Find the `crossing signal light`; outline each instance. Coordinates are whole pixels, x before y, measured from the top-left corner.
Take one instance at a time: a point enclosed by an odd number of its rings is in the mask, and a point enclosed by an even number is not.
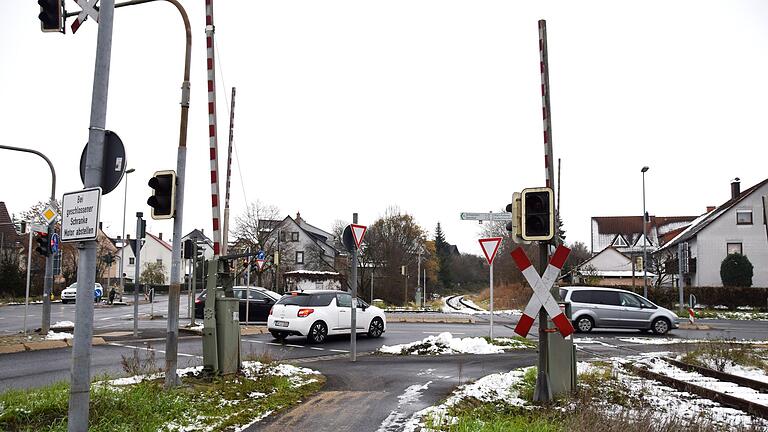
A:
[[[521,191],[521,215],[522,233],[521,237],[525,240],[551,240],[554,235],[554,208],[553,191],[549,188],[528,188]]]
[[[153,190],[153,195],[147,200],[147,204],[152,207],[151,216],[155,220],[174,218],[175,212],[176,173],[171,170],[155,172],[153,177],[149,180],[148,184]]]
[[[63,27],[63,13],[62,0],[37,0],[40,7],[40,13],[38,16],[41,22],[41,30],[44,32],[61,32]]]
[[[204,248],[202,247],[198,244],[197,248],[196,249],[196,258],[199,260],[204,258]]]
[[[50,236],[48,232],[39,232],[36,238],[36,241],[38,245],[35,250],[43,257],[48,257],[51,253],[51,243],[50,245],[51,240]]]
[[[190,239],[188,239],[183,242],[182,257],[184,259],[193,259],[194,251],[193,253],[194,246],[194,242]]]

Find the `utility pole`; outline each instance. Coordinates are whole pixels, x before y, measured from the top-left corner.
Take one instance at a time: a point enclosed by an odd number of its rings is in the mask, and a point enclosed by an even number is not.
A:
[[[92,288],[95,283],[97,240],[93,240],[80,243],[77,283],[81,289],[77,291],[76,304],[76,326],[74,332],[70,393],[68,411],[68,432],[82,432],[88,429],[90,393],[90,380],[91,346],[93,330],[93,309],[94,305]],[[98,30],[93,88],[85,172],[85,188],[98,187],[102,177],[104,154],[104,145],[111,51],[114,7],[114,0],[102,0],[99,10]]]
[[[142,230],[143,221],[142,219],[143,213],[138,211],[136,214],[137,219],[136,234],[135,260],[134,283],[134,293],[133,316],[133,336],[138,338],[138,324],[139,316],[138,312],[139,306],[140,268],[140,262],[142,233],[143,229]]]
[[[356,360],[356,320],[357,298],[357,286],[358,282],[357,278],[358,256],[358,246],[353,249],[351,276],[351,295],[352,299],[351,306],[351,341],[350,360],[355,363]],[[358,224],[358,214],[353,212],[353,224]]]

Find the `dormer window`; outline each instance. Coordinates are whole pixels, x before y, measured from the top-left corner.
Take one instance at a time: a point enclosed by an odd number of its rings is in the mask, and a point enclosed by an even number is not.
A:
[[[753,223],[752,210],[737,210],[736,213],[737,225],[752,225]]]
[[[612,246],[617,247],[627,247],[629,246],[625,239],[624,239],[622,235],[618,234],[620,235],[617,235],[612,244]]]

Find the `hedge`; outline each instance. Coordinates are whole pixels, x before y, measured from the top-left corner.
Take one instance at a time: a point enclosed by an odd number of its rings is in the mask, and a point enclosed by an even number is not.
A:
[[[684,287],[684,300],[687,304],[690,294],[694,295],[698,304],[710,307],[719,306],[727,306],[731,311],[740,306],[746,306],[763,310],[768,310],[768,288],[704,287]],[[663,307],[674,308],[679,301],[678,287],[666,287],[657,288],[649,286],[648,298]],[[636,287],[624,287],[622,288],[643,295],[643,286]]]

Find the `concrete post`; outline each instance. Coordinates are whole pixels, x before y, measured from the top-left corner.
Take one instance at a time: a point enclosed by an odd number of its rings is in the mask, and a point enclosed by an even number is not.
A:
[[[138,322],[139,318],[138,314],[139,304],[140,270],[141,237],[142,221],[143,212],[137,212],[136,215],[137,219],[136,234],[135,261],[134,284],[133,326],[133,336],[138,338]]]

